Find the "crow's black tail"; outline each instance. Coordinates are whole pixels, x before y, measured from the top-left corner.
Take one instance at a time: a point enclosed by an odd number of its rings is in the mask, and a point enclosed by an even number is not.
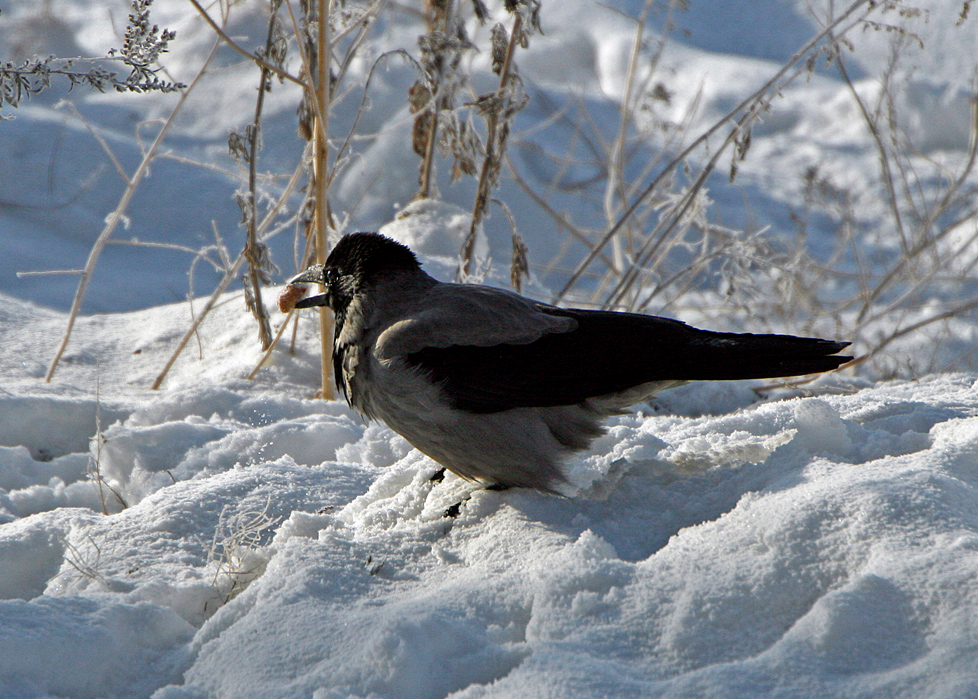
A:
[[[542,370],[553,366],[555,354],[584,368],[576,382],[594,383],[593,389],[634,385],[645,381],[668,380],[728,380],[791,377],[831,370],[850,360],[852,356],[838,355],[850,343],[788,335],[724,333],[698,329],[672,319],[626,313],[557,309],[551,313],[573,317],[578,323],[577,329],[551,340],[545,337],[536,343],[542,350],[549,341],[556,344]],[[593,357],[604,357],[605,361],[596,364]]]
[[[788,377],[822,372],[834,369],[853,358],[837,354],[851,343],[786,335],[719,333],[688,328],[688,344],[683,357],[678,358],[677,367],[683,377],[692,380],[723,380]]]

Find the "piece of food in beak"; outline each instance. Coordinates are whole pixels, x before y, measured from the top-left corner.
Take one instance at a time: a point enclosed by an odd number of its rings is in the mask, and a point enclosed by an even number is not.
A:
[[[284,288],[278,297],[278,308],[283,313],[287,313],[295,308],[297,302],[304,297],[308,290],[307,286],[300,284],[289,283]]]

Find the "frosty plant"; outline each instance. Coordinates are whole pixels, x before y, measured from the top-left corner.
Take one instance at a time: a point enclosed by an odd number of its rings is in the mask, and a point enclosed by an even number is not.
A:
[[[301,85],[314,99],[308,100],[307,115],[312,137],[312,182],[307,189],[311,226],[320,256],[325,256],[327,226],[332,226],[327,196],[329,179],[336,173],[330,171],[327,135],[331,80],[318,81],[317,75],[329,75],[329,58],[337,58],[331,50],[309,52],[311,47],[352,36],[346,57],[342,61],[334,82],[340,82],[350,59],[370,27],[382,0],[356,12],[343,11],[337,19],[348,23],[330,39],[330,22],[316,22],[317,10],[330,17],[331,2],[304,3],[302,18],[298,21],[287,3],[289,23],[276,16],[283,4],[274,1],[265,46],[252,54],[242,48],[224,31],[231,4],[219,1],[217,20],[195,0],[189,0],[213,28],[219,38],[189,87],[157,81],[152,64],[175,34],[148,24],[148,0],[135,0],[120,58],[133,70],[127,81],[110,75],[97,67],[84,76],[76,71],[62,71],[73,84],[84,82],[100,89],[107,85],[122,89],[180,89],[180,97],[133,174],[123,173],[127,187],[91,250],[81,276],[64,335],[46,376],[50,382],[70,339],[71,332],[99,256],[126,215],[130,203],[150,165],[157,156],[172,123],[208,67],[222,41],[254,60],[260,68],[260,89],[253,122],[242,134],[232,135],[229,144],[234,155],[248,166],[247,190],[237,193],[247,237],[243,251],[235,258],[229,255],[216,230],[216,245],[194,252],[194,264],[214,250],[219,254],[218,266],[225,274],[202,309],[194,314],[193,322],[152,386],[157,388],[219,298],[247,265],[249,270],[245,279],[246,301],[259,322],[262,346],[269,346],[270,329],[260,294],[260,283],[265,281],[269,263],[263,239],[295,221],[295,215],[280,221],[290,199],[299,188],[311,162],[304,157],[284,187],[260,210],[259,184],[261,180],[256,164],[261,142],[261,114],[264,95],[270,89],[272,76]],[[11,105],[48,84],[50,72],[43,61],[38,63],[35,81],[18,69],[4,73],[4,96]],[[287,39],[282,24],[292,26],[292,37],[302,58],[303,78],[293,76],[284,69]],[[324,394],[331,395],[328,374],[324,376]],[[324,343],[329,341],[329,326],[323,328]],[[118,159],[109,151],[109,157],[118,164]]]
[[[306,231],[305,250],[299,263],[324,262],[328,249],[328,231],[338,234],[343,225],[337,221],[329,201],[329,186],[350,159],[349,146],[360,116],[358,112],[348,136],[331,153],[330,114],[336,100],[344,95],[344,78],[384,3],[380,0],[368,5],[336,7],[326,0],[298,3],[298,13],[290,1],[272,0],[265,47],[251,54],[228,36],[196,0],[190,0],[225,42],[254,61],[262,73],[254,120],[241,134],[231,134],[231,152],[249,167],[249,187],[237,196],[249,234],[246,249],[252,271],[245,283],[249,306],[258,318],[267,318],[260,297],[260,283],[264,276],[264,247],[252,231],[258,218],[255,167],[261,136],[261,110],[264,91],[270,89],[273,76],[302,85],[303,95],[299,110],[299,131],[310,143],[307,162],[311,163],[305,202],[296,218]],[[514,17],[511,33],[498,23],[492,31],[493,70],[499,77],[498,89],[458,107],[458,95],[469,80],[460,71],[463,54],[474,48],[465,33],[456,2],[440,0],[428,4],[428,33],[419,38],[420,62],[396,50],[379,57],[373,69],[391,54],[404,55],[419,70],[419,78],[409,92],[409,106],[417,114],[414,124],[414,148],[421,158],[418,197],[435,196],[433,175],[436,147],[454,159],[453,177],[479,176],[471,230],[461,252],[460,276],[470,276],[476,228],[483,218],[498,178],[512,118],[527,103],[513,58],[516,45],[527,47],[530,34],[539,30],[539,2],[528,0],[506,2],[506,10]],[[330,317],[325,309],[321,314],[323,396],[332,398]],[[526,248],[513,227],[513,279],[517,287],[526,271]],[[297,76],[286,72],[285,59],[292,45],[300,60],[301,70]],[[486,120],[486,143],[482,142],[471,120],[476,113]],[[481,22],[488,18],[488,11],[480,0],[473,0],[474,12]],[[268,344],[269,330],[263,323],[262,340],[267,355],[283,330]],[[363,85],[362,113],[370,80]],[[318,22],[320,16],[329,17],[330,22]]]
[[[152,385],[157,389],[224,291],[237,279],[243,280],[247,306],[258,321],[259,337],[267,356],[287,326],[284,322],[275,338],[261,294],[272,267],[265,240],[292,225],[305,234],[297,267],[326,260],[330,238],[340,234],[346,222],[334,215],[329,198],[330,185],[354,156],[351,148],[374,70],[389,56],[402,55],[418,69],[420,78],[411,92],[410,104],[416,112],[415,145],[422,156],[419,197],[433,195],[434,153],[439,149],[455,159],[454,175],[478,178],[471,230],[460,254],[459,276],[471,278],[475,232],[485,214],[497,183],[513,117],[527,102],[513,57],[518,46],[526,47],[532,33],[539,30],[539,3],[534,0],[514,0],[504,5],[512,20],[509,31],[501,22],[492,29],[492,67],[499,79],[497,89],[466,102],[458,95],[469,80],[461,71],[462,54],[474,48],[465,35],[457,3],[446,1],[431,3],[429,30],[420,40],[420,62],[402,51],[390,51],[377,58],[362,88],[363,100],[348,133],[342,139],[331,133],[330,115],[336,103],[351,92],[346,78],[386,2],[379,0],[362,5],[337,4],[327,0],[269,0],[267,30],[261,46],[251,51],[226,31],[233,3],[221,1],[206,7],[197,0],[188,1],[214,31],[218,40],[251,60],[258,69],[258,91],[251,122],[229,136],[229,151],[246,173],[235,197],[241,211],[246,244],[238,257],[231,254],[215,226],[214,244],[193,252],[192,270],[199,261],[208,261],[223,277],[201,309],[193,308],[190,326]],[[277,81],[301,86],[302,95],[298,111],[299,133],[307,140],[301,156],[286,184],[271,191],[269,185],[282,179],[261,172],[262,118],[266,95]],[[207,67],[206,62],[195,80],[186,88],[133,175],[125,173],[126,191],[94,245],[85,266],[63,339],[46,377],[50,381],[69,340],[71,331],[99,255],[127,214],[128,205],[153,159],[157,156],[171,124]],[[132,26],[120,54],[134,65],[134,76],[151,75],[150,62],[158,57],[174,34],[149,26],[145,1],[139,0],[131,19]],[[331,318],[325,311],[319,315],[322,344],[322,396],[333,397],[330,372]],[[513,229],[513,282],[518,287],[527,271],[526,246],[516,232],[515,218],[500,201]],[[489,14],[481,1],[472,2],[476,16],[484,22]],[[485,120],[484,141],[474,123],[480,118]],[[298,191],[304,194],[298,207],[291,201]],[[289,66],[289,55],[300,60]],[[102,143],[116,163],[107,143]]]
[[[441,121],[441,134],[452,152],[456,155],[453,178],[459,177],[461,173],[474,174],[475,168],[472,152],[479,146],[469,123],[458,120],[455,105],[457,94],[465,83],[465,76],[458,71],[464,53],[475,48],[468,37],[455,0],[428,0],[427,5],[426,21],[429,32],[418,39],[421,54],[419,78],[409,90],[409,103],[412,112],[417,113],[413,125],[413,149],[422,159],[419,170],[419,190],[416,198],[428,198],[435,195],[434,170],[436,146],[438,142]],[[480,21],[484,21],[488,11],[480,0],[475,0],[474,7]]]
[[[278,522],[278,518],[271,516],[268,512],[270,501],[266,501],[262,508],[255,507],[230,514],[227,505],[222,510],[214,534],[209,554],[209,565],[214,568],[213,586],[219,591],[222,605],[231,600],[264,571],[267,561],[260,551],[263,535]]]
[[[141,93],[149,91],[172,92],[186,87],[182,84],[163,80],[158,75],[157,61],[168,49],[169,42],[175,38],[175,32],[150,24],[149,13],[153,0],[133,0],[123,43],[121,49],[108,51],[108,55],[94,58],[76,57],[35,57],[17,64],[8,61],[0,65],[0,110],[5,106],[16,108],[24,98],[38,93],[49,87],[54,79],[66,80],[71,87],[83,86],[103,92],[110,90]],[[125,77],[107,67],[120,61],[130,72]]]
[[[86,470],[88,478],[93,482],[104,515],[109,515],[108,492],[112,494],[122,509],[127,509],[128,505],[123,497],[106,479],[102,474],[101,467],[103,448],[107,442],[102,429],[100,390],[100,380],[96,378],[96,411],[95,415],[96,431],[93,440],[93,450],[90,450],[88,466]]]
[[[65,332],[44,379],[50,382],[67,345],[96,263],[115,230],[124,219],[131,199],[156,155],[166,134],[183,105],[191,89],[204,72],[214,54],[213,49],[189,89],[181,84],[161,82],[156,76],[157,69],[151,66],[167,48],[176,33],[149,24],[149,6],[153,0],[133,0],[123,48],[117,52],[121,61],[131,68],[129,78],[120,81],[116,75],[96,66],[84,74],[72,69],[77,60],[62,59],[58,74],[68,79],[71,84],[85,84],[100,90],[112,87],[120,91],[142,91],[146,89],[181,92],[181,96],[132,175],[124,174],[127,185],[118,205],[106,218],[106,224],[95,241],[80,275],[79,285],[72,304]],[[24,95],[35,94],[50,85],[51,64],[60,61],[52,58],[34,62],[33,67],[37,69],[33,79],[29,72],[10,73],[5,66],[1,76],[3,99],[15,107]],[[118,159],[109,151],[110,158],[118,164]]]
[[[246,244],[240,255],[232,261],[217,237],[224,261],[224,276],[175,349],[152,387],[157,389],[212,308],[247,263],[248,272],[244,277],[246,303],[259,322],[259,333],[266,359],[294,316],[290,314],[273,339],[260,288],[271,268],[264,239],[295,224],[305,232],[304,251],[296,264],[303,267],[315,260],[324,261],[328,251],[328,232],[338,235],[343,225],[333,214],[328,195],[331,183],[349,160],[349,147],[358,118],[341,146],[331,150],[330,115],[336,99],[343,97],[344,78],[386,2],[378,0],[365,5],[336,7],[329,0],[310,0],[295,7],[290,0],[271,0],[265,43],[252,53],[225,31],[232,4],[223,1],[207,8],[196,0],[188,0],[222,42],[255,63],[259,70],[259,86],[253,120],[242,132],[231,133],[228,146],[235,160],[247,167],[247,186],[236,193],[246,233]],[[299,133],[308,141],[286,185],[272,195],[262,188],[265,178],[257,168],[262,139],[261,127],[264,98],[276,79],[302,87],[299,109]],[[322,339],[322,396],[331,399],[333,392],[330,370],[331,315],[320,313],[320,332]],[[291,50],[300,58],[299,74],[290,73],[285,64]],[[305,193],[303,203],[290,212],[289,201],[299,189]]]
[[[474,105],[486,121],[487,131],[484,156],[479,177],[470,230],[462,248],[459,277],[464,278],[471,274],[477,229],[485,215],[492,190],[497,186],[513,118],[528,102],[513,58],[517,45],[527,49],[531,34],[540,31],[539,17],[540,3],[535,0],[509,0],[505,7],[514,17],[512,28],[508,36],[505,28],[500,22],[494,26],[492,32],[492,70],[499,78],[499,86],[493,94],[479,96]],[[514,231],[513,239],[514,257],[511,276],[515,286],[519,288],[520,269],[525,266],[526,246]]]
[[[63,536],[61,542],[65,549],[64,560],[80,577],[99,583],[104,590],[112,590],[111,584],[100,571],[102,551],[92,536],[87,536],[86,541],[94,552],[94,556],[87,554]],[[69,572],[65,570],[59,576],[64,575]]]
[[[50,382],[70,339],[71,333],[99,257],[118,227],[126,218],[129,205],[151,164],[158,155],[172,124],[214,58],[219,42],[215,43],[190,85],[162,81],[156,74],[162,69],[155,64],[176,33],[150,24],[149,11],[152,0],[133,0],[122,48],[101,59],[38,59],[17,67],[7,62],[0,71],[0,104],[17,106],[22,98],[36,93],[51,85],[51,76],[62,76],[73,86],[83,84],[99,90],[179,92],[180,96],[151,143],[143,152],[143,158],[132,174],[122,171],[119,159],[113,154],[108,144],[90,125],[86,124],[123,176],[126,186],[117,206],[106,218],[106,223],[89,252],[69,314],[66,330],[47,372],[46,381]],[[237,259],[232,260],[215,230],[216,245],[194,250],[171,244],[128,243],[185,250],[195,256],[190,273],[198,260],[207,259],[225,275],[152,386],[157,389],[176,358],[186,345],[221,294],[237,276],[246,261],[251,263],[251,280],[260,279],[267,260],[264,247],[259,241],[296,187],[298,177],[294,176],[287,185],[282,196],[257,223],[248,199],[243,205],[248,231],[247,245]],[[125,79],[97,64],[86,72],[75,69],[76,64],[120,60],[131,70]],[[259,321],[263,320],[256,282],[246,298]],[[262,65],[278,75],[292,77],[257,57]],[[256,131],[255,143],[246,153],[251,161],[258,139]],[[219,261],[210,260],[209,253],[218,252]],[[226,11],[221,22],[228,21]],[[80,273],[71,269],[65,273]],[[260,104],[255,114],[260,115]],[[219,26],[218,33],[224,35]]]
[[[233,135],[230,142],[231,152],[249,166],[248,190],[237,194],[248,236],[245,253],[250,269],[246,290],[249,306],[259,320],[262,344],[267,354],[285,328],[284,323],[276,338],[270,341],[270,329],[260,295],[260,282],[264,281],[267,259],[260,236],[283,210],[297,183],[306,177],[305,202],[290,220],[299,222],[305,230],[305,251],[298,262],[302,267],[313,261],[324,262],[328,253],[330,230],[335,237],[343,227],[334,215],[329,199],[329,186],[346,162],[346,148],[352,132],[336,152],[331,152],[330,115],[352,60],[361,48],[385,2],[380,0],[364,5],[334,7],[332,0],[303,0],[296,9],[290,0],[271,0],[267,39],[263,47],[252,53],[234,40],[197,0],[189,0],[225,43],[254,62],[260,68],[261,76],[254,118],[243,134]],[[271,88],[273,76],[298,84],[303,91],[299,112],[299,131],[309,144],[284,193],[271,204],[263,216],[259,214],[255,164],[261,140],[261,112],[265,92]],[[322,340],[322,396],[330,399],[333,394],[329,357],[332,331],[331,316],[323,310],[320,314],[320,332]],[[290,74],[284,66],[290,49],[299,55],[301,70],[299,75]],[[221,3],[225,18],[229,7]]]
[[[516,47],[529,48],[529,37],[540,31],[540,2],[536,0],[506,0],[504,7],[513,19],[510,30],[501,21],[492,27],[490,48],[493,73],[500,78],[496,89],[458,107],[459,93],[469,86],[468,76],[459,71],[464,54],[477,49],[466,34],[457,3],[452,0],[431,0],[428,4],[427,22],[429,31],[418,40],[421,53],[419,78],[409,91],[410,108],[415,114],[412,146],[421,159],[417,199],[435,196],[434,174],[436,145],[452,159],[452,182],[464,176],[477,177],[477,188],[469,232],[462,245],[457,276],[460,281],[472,278],[476,232],[486,214],[492,192],[497,185],[514,116],[528,103],[514,58]],[[512,277],[517,288],[525,271],[526,246],[514,230]],[[474,14],[481,24],[489,19],[489,11],[481,0],[472,0]],[[473,113],[485,120],[485,139],[481,139],[472,119]]]
[[[253,121],[245,128],[244,133],[230,132],[228,144],[232,156],[246,164],[248,168],[247,191],[238,191],[235,196],[242,213],[242,223],[246,229],[245,255],[248,262],[248,273],[244,282],[246,303],[259,325],[259,337],[263,349],[268,349],[272,340],[271,324],[261,296],[261,284],[268,284],[270,279],[267,273],[271,266],[266,245],[259,240],[257,233],[258,222],[256,209],[258,192],[257,160],[261,142],[261,119],[265,96],[272,88],[273,65],[283,72],[287,49],[287,39],[281,25],[278,11],[282,0],[272,0],[265,46],[254,52],[260,61],[260,80]]]
[[[978,267],[978,185],[974,184],[978,154],[978,72],[972,77],[970,92],[949,96],[950,107],[963,116],[967,105],[966,140],[950,148],[926,150],[919,127],[913,135],[904,126],[915,118],[915,90],[923,89],[900,64],[913,44],[923,48],[921,40],[902,24],[887,25],[866,19],[864,25],[869,31],[886,31],[890,37],[890,57],[880,80],[873,88],[857,87],[850,75],[846,50],[853,50],[842,33],[831,35],[833,50],[811,57],[824,59],[842,78],[877,156],[878,174],[869,184],[884,206],[880,219],[867,218],[865,201],[825,165],[813,164],[803,172],[804,204],[792,213],[798,230],[793,244],[778,243],[758,234],[730,236],[739,254],[725,258],[720,268],[729,284],[739,284],[750,293],[729,293],[724,304],[752,317],[799,324],[802,332],[820,331],[845,335],[861,349],[860,361],[871,361],[876,376],[917,375],[930,371],[954,369],[976,353],[972,344],[954,338],[953,322],[978,310],[974,272]],[[817,255],[807,239],[813,214],[829,215],[837,227],[831,248]],[[929,353],[888,354],[894,343],[912,334],[926,334]],[[902,21],[923,18],[920,9],[891,5],[881,10],[897,13]],[[765,289],[755,280],[766,278],[774,287]],[[967,18],[966,5],[958,24]]]
[[[717,250],[733,232],[709,225],[705,217],[706,197],[705,183],[726,153],[731,156],[731,177],[735,176],[738,163],[749,151],[751,129],[769,108],[773,99],[796,78],[807,73],[818,56],[838,51],[838,38],[861,25],[868,15],[879,9],[878,4],[867,0],[857,0],[802,46],[768,81],[695,138],[664,166],[643,170],[637,181],[625,182],[622,173],[623,140],[632,114],[625,115],[607,164],[617,181],[610,183],[608,200],[616,201],[606,211],[619,211],[551,301],[555,303],[562,301],[601,256],[606,246],[630,230],[648,231],[636,236],[625,259],[611,266],[593,301],[600,307],[642,311],[667,290],[673,290],[692,277],[720,254]],[[655,64],[640,73],[633,61],[622,107],[628,113],[633,109],[636,82],[641,74],[647,83]],[[691,264],[669,271],[671,252],[682,258],[698,248],[700,256]],[[644,25],[651,3],[647,3],[637,21],[636,46],[644,41]],[[651,95],[668,96],[658,83],[651,83]],[[693,165],[692,156],[703,155],[702,165]]]
[[[835,54],[834,61],[849,90],[878,154],[880,187],[883,191],[889,225],[881,228],[861,221],[851,194],[814,166],[805,174],[810,206],[831,210],[839,222],[838,244],[831,257],[821,262],[800,255],[783,279],[783,292],[794,304],[803,303],[813,314],[830,317],[839,325],[847,325],[868,350],[864,358],[875,358],[882,374],[895,374],[899,367],[915,373],[936,367],[882,358],[888,345],[910,333],[929,332],[935,349],[947,335],[946,321],[978,309],[974,272],[978,267],[978,187],[974,180],[978,156],[978,69],[971,84],[967,147],[962,157],[927,156],[904,128],[906,103],[901,97],[912,87],[898,68],[908,43],[920,41],[907,31],[893,31],[890,62],[875,95],[862,94],[854,85],[842,53]],[[818,293],[828,280],[843,280],[844,288],[856,287],[850,296],[832,299]],[[888,250],[871,264],[864,263],[860,249],[869,240],[877,250]],[[951,301],[939,310],[920,311],[928,306],[928,300],[940,297]],[[807,215],[799,219],[800,232],[804,237]],[[855,276],[858,284],[844,283]]]

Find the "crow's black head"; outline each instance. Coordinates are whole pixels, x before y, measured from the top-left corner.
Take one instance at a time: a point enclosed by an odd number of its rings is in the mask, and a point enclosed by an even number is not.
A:
[[[327,258],[325,266],[334,268],[342,275],[349,275],[355,278],[360,285],[370,283],[378,275],[398,270],[410,271],[419,269],[420,265],[414,253],[406,246],[378,233],[358,232],[344,236],[339,240]]]
[[[415,271],[421,268],[413,252],[404,245],[377,233],[357,232],[342,237],[333,248],[323,265],[315,265],[290,280],[289,284],[308,283],[317,283],[324,286],[324,293],[301,300],[296,305],[297,309],[318,306],[328,306],[341,315],[357,291],[375,282],[383,275],[398,271]]]

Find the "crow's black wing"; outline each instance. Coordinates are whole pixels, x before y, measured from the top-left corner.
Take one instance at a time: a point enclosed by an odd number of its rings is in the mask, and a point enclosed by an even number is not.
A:
[[[577,404],[588,398],[615,393],[654,380],[714,380],[783,377],[820,372],[835,368],[852,357],[833,356],[849,343],[781,335],[718,333],[695,329],[679,321],[636,314],[549,308],[544,307],[547,314],[574,319],[577,328],[564,332],[551,332],[530,343],[469,346],[426,347],[403,356],[406,363],[426,373],[441,386],[455,407],[477,413],[489,413],[519,407]]]

